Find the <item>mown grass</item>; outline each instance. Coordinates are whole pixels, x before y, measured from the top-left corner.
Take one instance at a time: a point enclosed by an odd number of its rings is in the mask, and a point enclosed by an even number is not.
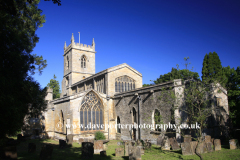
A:
[[[81,145],[75,142],[73,143],[72,147],[67,147],[63,149],[59,149],[59,143],[58,141],[50,140],[43,140],[45,141],[37,140],[28,140],[24,142],[22,142],[17,146],[18,158],[18,159],[23,160],[38,160],[39,158],[41,147],[43,143],[51,144],[54,148],[51,160],[74,160],[81,159]],[[153,145],[151,149],[147,150],[145,150],[145,154],[142,156],[142,160],[161,159],[173,160],[176,159],[185,159],[185,160],[189,159],[199,160],[199,157],[195,155],[188,156],[184,156],[181,154],[181,150],[175,151],[162,151],[160,147]],[[227,146],[222,146],[222,150],[210,153],[202,154],[204,159],[209,159],[230,160],[236,160],[240,159],[240,149],[233,150],[229,150]],[[112,159],[117,160],[128,160],[128,157],[115,157],[115,148],[121,147],[117,145],[118,140],[111,140],[108,144],[107,153],[107,157],[102,157],[98,154],[94,155],[93,159],[108,160]],[[36,144],[36,152],[34,153],[28,153],[28,143],[32,142]]]

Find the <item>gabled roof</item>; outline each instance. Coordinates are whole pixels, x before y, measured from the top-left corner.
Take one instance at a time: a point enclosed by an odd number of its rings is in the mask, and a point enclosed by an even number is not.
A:
[[[104,74],[118,70],[122,68],[126,68],[125,67],[129,69],[137,74],[142,77],[142,74],[133,68],[128,65],[129,64],[124,63],[119,65],[118,65],[104,70],[97,73],[84,79],[77,82],[71,85],[71,87],[72,87],[87,81],[93,78],[100,76]]]

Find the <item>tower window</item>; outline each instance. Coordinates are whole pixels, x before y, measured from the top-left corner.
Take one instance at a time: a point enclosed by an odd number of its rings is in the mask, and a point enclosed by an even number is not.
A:
[[[66,69],[69,69],[69,59],[67,55],[66,67]]]
[[[86,68],[86,57],[84,56],[82,56],[81,61],[81,68]]]

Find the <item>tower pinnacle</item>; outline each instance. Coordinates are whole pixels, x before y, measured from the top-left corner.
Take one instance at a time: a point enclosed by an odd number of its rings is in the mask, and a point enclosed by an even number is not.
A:
[[[95,48],[95,44],[94,37],[92,41],[92,46],[94,46]]]
[[[67,45],[66,47],[66,42],[65,40],[64,49],[66,49]]]
[[[71,42],[72,44],[75,40],[74,39],[74,36],[72,32]]]

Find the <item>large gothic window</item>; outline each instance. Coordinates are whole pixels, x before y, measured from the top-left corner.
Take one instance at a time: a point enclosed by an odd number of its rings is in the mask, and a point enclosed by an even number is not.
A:
[[[81,131],[96,130],[102,130],[104,129],[103,120],[103,106],[98,96],[93,92],[89,92],[84,98],[82,101],[80,111],[80,125],[82,125],[82,127],[80,127]],[[90,125],[91,122],[91,127],[89,127]]]
[[[133,89],[135,89],[135,80],[134,80],[131,78],[125,75],[126,76],[122,76],[115,79],[115,92],[122,92],[129,91]]]
[[[81,68],[86,68],[86,57],[84,56],[82,56],[81,61]]]

